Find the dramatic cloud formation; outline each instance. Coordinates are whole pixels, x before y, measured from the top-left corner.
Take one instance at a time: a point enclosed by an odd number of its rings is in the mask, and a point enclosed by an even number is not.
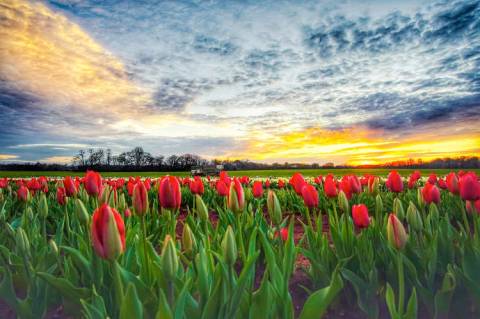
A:
[[[196,153],[206,157],[248,158],[265,161],[347,162],[357,164],[380,162],[412,157],[427,159],[451,155],[479,155],[480,151],[480,6],[479,1],[404,1],[400,4],[388,1],[297,2],[293,1],[236,2],[214,1],[209,2],[163,1],[159,3],[120,1],[107,2],[62,0],[47,3],[7,0],[0,5],[0,151],[0,160],[36,160],[65,162],[80,147],[108,147],[117,152],[139,145],[155,154]]]

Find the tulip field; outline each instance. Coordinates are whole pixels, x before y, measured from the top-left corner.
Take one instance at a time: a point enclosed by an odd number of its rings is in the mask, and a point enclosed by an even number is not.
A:
[[[391,170],[386,174],[354,174],[305,176],[298,172],[286,177],[268,177],[231,176],[225,171],[218,177],[108,177],[88,170],[83,176],[0,178],[0,300],[0,318],[206,318],[406,318],[480,318],[480,180],[475,172],[459,171],[432,174],[416,171],[406,174]]]

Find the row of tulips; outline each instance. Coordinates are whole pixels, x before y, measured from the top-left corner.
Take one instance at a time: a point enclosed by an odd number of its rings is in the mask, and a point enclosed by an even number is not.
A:
[[[231,179],[225,171],[217,178],[182,178],[167,176],[157,179],[103,179],[98,172],[88,171],[84,177],[58,179],[38,178],[23,180],[0,179],[0,223],[4,231],[0,236],[0,298],[21,318],[42,318],[53,309],[61,309],[65,316],[88,318],[294,318],[319,318],[326,314],[332,316],[347,311],[369,318],[389,317],[394,318],[445,318],[454,314],[474,318],[480,316],[480,181],[474,172],[452,172],[443,178],[432,174],[424,179],[417,171],[405,179],[395,170],[386,177],[349,175],[338,178],[332,174],[306,180],[299,172],[288,179],[251,180],[247,177]],[[308,298],[303,298],[291,284],[303,272],[309,279],[302,284]]]

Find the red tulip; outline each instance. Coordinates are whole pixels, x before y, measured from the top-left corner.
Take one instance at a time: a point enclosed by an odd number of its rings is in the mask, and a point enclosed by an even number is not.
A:
[[[269,188],[271,183],[269,179],[268,178],[265,182],[265,187],[268,188]]]
[[[283,188],[285,187],[285,181],[283,179],[279,179],[278,182],[278,188],[282,189]]]
[[[8,185],[8,179],[6,178],[2,179],[0,179],[0,189],[3,189],[7,187]]]
[[[472,201],[467,201],[466,204],[466,209],[468,213],[472,214],[473,213],[473,209],[474,207],[478,215],[479,213],[480,215],[480,199],[473,202]],[[473,203],[473,206],[472,204]]]
[[[229,176],[228,177],[228,172],[224,171],[221,171],[220,174],[219,179],[223,181],[228,187],[230,186],[231,180]]]
[[[458,195],[459,193],[459,181],[457,175],[453,172],[452,172],[448,174],[446,178],[446,183],[449,191],[453,194]]]
[[[314,182],[318,185],[321,185],[323,182],[323,177],[320,175],[314,178]]]
[[[463,200],[476,201],[474,200],[480,199],[480,184],[476,177],[477,176],[473,173],[466,173],[460,178],[459,185],[459,189],[460,195]]]
[[[416,171],[410,175],[408,183],[408,188],[410,189],[414,188],[416,184],[420,177],[420,173],[417,171]]]
[[[319,200],[318,193],[315,187],[309,184],[305,184],[303,188],[302,189],[302,195],[304,202],[307,207],[312,208],[317,207],[319,203]]]
[[[194,194],[202,195],[204,192],[204,185],[200,177],[199,176],[195,176],[193,181],[191,181],[189,185],[190,191]]]
[[[148,201],[148,192],[146,188],[144,183],[140,182],[139,182],[135,184],[133,191],[133,195],[132,202],[134,210],[134,212],[138,215],[142,215],[146,213],[148,209],[149,204]]]
[[[66,192],[65,188],[61,187],[59,187],[58,186],[56,195],[57,201],[61,206],[62,206],[66,204]]]
[[[135,186],[136,183],[131,181],[130,180],[127,184],[127,191],[129,196],[132,196],[133,194],[133,190]]]
[[[263,186],[261,181],[256,181],[253,183],[252,190],[253,195],[255,198],[259,198],[262,197],[263,193]]]
[[[159,195],[159,201],[162,208],[167,209],[179,209],[181,204],[181,196],[180,185],[178,179],[173,176],[166,176],[161,179],[160,183],[158,197]]]
[[[327,197],[331,198],[336,197],[338,193],[337,191],[336,182],[333,176],[334,175],[329,174],[326,178],[324,184],[324,191]]]
[[[292,185],[297,195],[302,195],[302,190],[306,183],[306,182],[303,177],[300,173],[295,173],[291,178],[289,182],[290,185]]]
[[[149,191],[151,188],[151,180],[150,178],[146,178],[143,183],[144,184],[147,191]]]
[[[248,176],[244,176],[240,178],[240,181],[242,185],[246,185],[249,184],[250,179],[249,178]]]
[[[369,176],[368,178],[367,185],[369,193],[373,193],[372,194],[378,191],[379,178],[375,176]]]
[[[403,182],[401,177],[398,173],[398,172],[394,170],[389,173],[386,183],[387,188],[391,191],[394,192],[399,193],[403,191]]]
[[[102,192],[102,179],[100,174],[96,172],[92,171],[87,171],[85,177],[85,188],[87,192],[90,196],[100,196]]]
[[[421,174],[420,171],[417,170],[415,171],[411,174],[411,178],[415,180],[416,181],[417,181],[421,178]]]
[[[275,234],[275,238],[277,238],[280,234],[280,238],[284,241],[286,241],[288,238],[288,229],[285,227],[284,227],[279,230],[281,231],[277,231]]]
[[[356,194],[361,193],[362,190],[362,186],[357,176],[355,175],[350,175],[348,178],[350,186],[350,189],[351,193],[355,193]]]
[[[234,178],[231,184],[230,183],[229,195],[227,198],[227,204],[230,210],[237,213],[242,212],[244,208],[245,204],[245,198],[243,188],[239,179],[235,178]]]
[[[64,189],[65,187],[66,196],[71,197],[76,195],[77,191],[76,185],[75,184],[73,180],[70,176],[66,176],[63,181]]]
[[[369,226],[370,222],[370,220],[367,207],[363,204],[358,204],[360,205],[353,205],[352,210],[352,215],[354,223],[358,228],[365,228]]]
[[[30,191],[35,192],[39,191],[42,187],[42,186],[38,180],[34,178],[33,178],[27,183],[27,187]]]
[[[446,189],[448,188],[446,183],[444,179],[438,179],[438,183],[437,181],[438,186],[442,189]]]
[[[222,180],[217,180],[216,184],[216,188],[217,192],[220,196],[225,197],[228,195],[228,191],[229,191],[228,187],[224,181]]]
[[[352,196],[352,193],[350,181],[348,176],[344,176],[341,181],[340,184],[340,190],[344,192],[348,200],[350,200]]]
[[[437,203],[436,204],[440,202],[440,193],[437,187],[434,185],[430,183],[426,183],[421,192],[422,192],[422,196],[424,200],[427,204],[433,203]]]
[[[127,218],[131,216],[131,212],[129,208],[126,208],[124,212],[124,216]]]
[[[436,174],[432,173],[432,175],[431,173],[427,181],[427,182],[434,185],[437,183],[437,178]]]
[[[110,260],[116,259],[119,255],[123,253],[125,249],[125,227],[124,222],[120,214],[115,209],[110,207],[106,204],[104,204],[96,210],[93,215],[91,230],[93,246],[97,254],[102,258]]]
[[[18,197],[21,201],[26,202],[28,199],[29,195],[29,191],[25,186],[21,185],[19,189],[17,191],[17,195]]]

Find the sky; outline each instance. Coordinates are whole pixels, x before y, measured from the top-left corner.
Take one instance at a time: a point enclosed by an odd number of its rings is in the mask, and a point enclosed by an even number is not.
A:
[[[375,164],[410,158],[428,160],[440,157],[480,155],[480,1],[391,1],[387,0],[353,1],[97,1],[65,0],[42,2],[18,0],[2,0],[0,4],[0,162],[33,161],[67,163],[80,148],[110,148],[115,154],[139,146],[154,155],[194,153],[206,158],[243,159],[265,162],[345,163],[354,165]]]

